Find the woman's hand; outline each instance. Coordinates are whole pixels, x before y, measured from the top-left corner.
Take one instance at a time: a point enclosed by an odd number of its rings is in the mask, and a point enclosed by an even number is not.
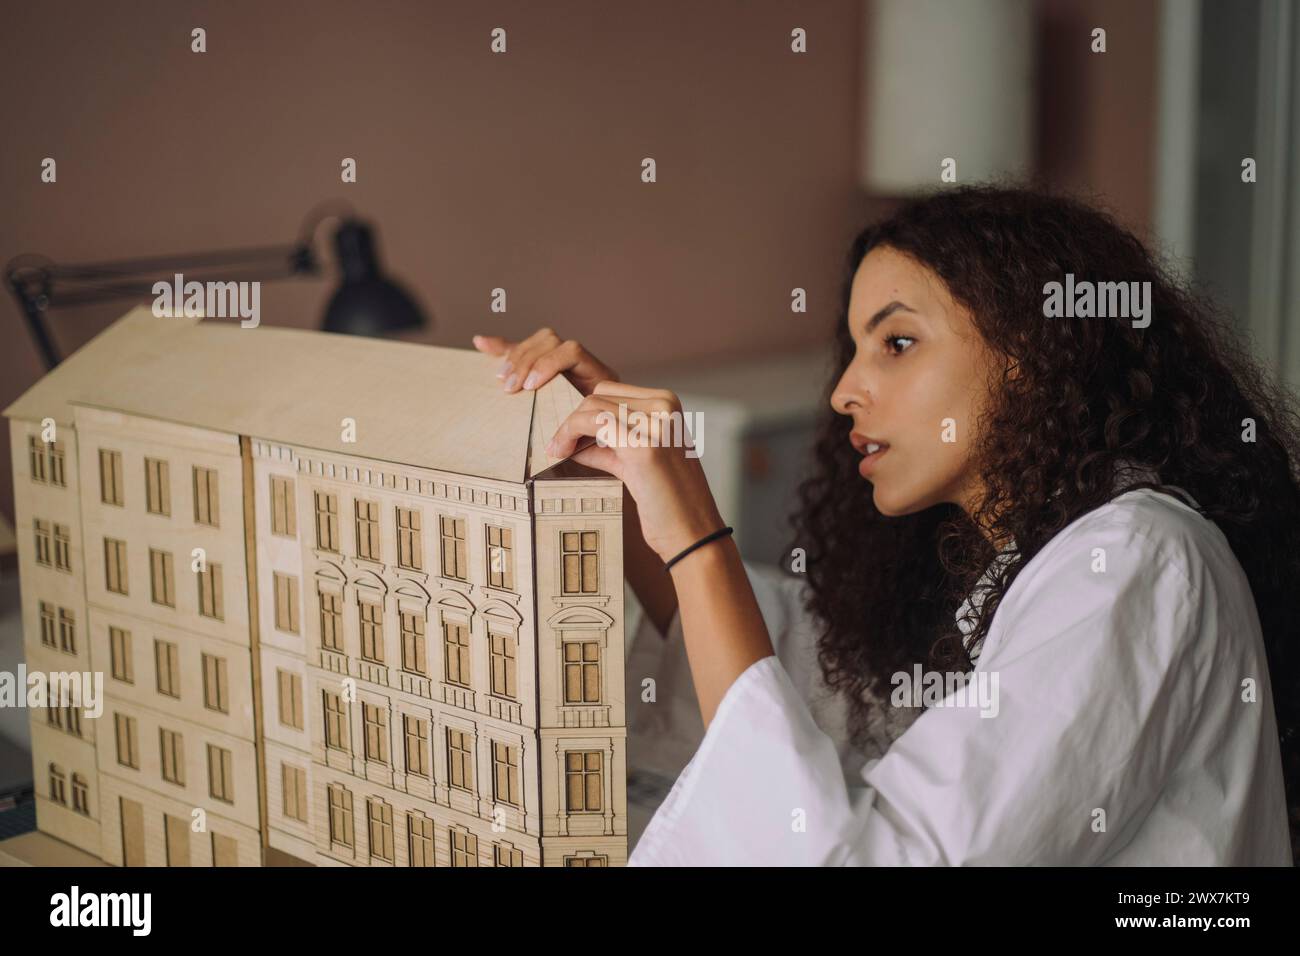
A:
[[[666,635],[674,611],[679,611],[693,682],[706,729],[729,686],[754,662],[775,653],[735,541],[725,538],[693,553],[665,575],[662,564],[724,525],[698,458],[686,456],[690,446],[680,401],[672,392],[620,383],[616,374],[577,343],[562,341],[551,329],[543,329],[518,344],[493,336],[474,336],[476,349],[506,359],[498,374],[508,391],[537,388],[562,372],[585,397],[559,427],[547,450],[554,458],[569,458],[622,480],[626,493],[623,515],[624,571],[645,611],[661,634]],[[580,441],[594,437],[597,443],[575,451]]]
[[[521,389],[533,390],[539,388],[560,372],[584,395],[590,395],[597,384],[603,381],[618,381],[618,375],[574,340],[562,340],[551,328],[543,328],[521,342],[515,343],[497,336],[475,335],[472,342],[479,351],[505,358],[496,376],[504,382],[505,391],[513,393]]]
[[[610,381],[600,382],[560,426],[546,451],[554,458],[567,457],[620,478],[636,503],[643,537],[663,562],[723,525],[698,457],[686,456],[691,446],[680,401],[672,392]],[[574,451],[583,437],[594,437],[596,444]]]
[[[661,636],[666,634],[678,602],[671,576],[663,574],[663,563],[691,544],[723,525],[697,458],[685,458],[685,447],[654,447],[638,449],[604,448],[594,445],[573,455],[574,460],[622,478],[627,494],[624,509],[624,573]],[[681,409],[673,394],[620,385],[618,374],[575,341],[565,341],[551,329],[545,327],[519,343],[489,335],[474,335],[473,344],[480,352],[504,358],[498,374],[508,392],[539,388],[558,374],[564,374],[580,393],[601,403],[595,406],[581,404],[556,433],[553,454],[561,458],[584,437],[583,423],[600,425],[594,414],[602,410],[616,413],[619,402],[641,409],[657,404],[659,410]],[[635,393],[621,399],[611,390],[617,387]]]
[[[547,451],[555,458],[568,457],[621,479],[636,503],[644,540],[664,562],[723,524],[697,457],[686,457],[689,440],[680,402],[672,392],[621,384],[616,373],[574,340],[562,340],[551,328],[543,328],[518,344],[496,336],[477,335],[472,339],[476,349],[505,359],[497,374],[508,392],[539,388],[556,375],[563,373],[586,398],[558,429]],[[635,447],[624,441],[640,418],[645,423],[646,443]],[[598,443],[573,453],[583,437],[596,437]]]
[[[644,541],[663,564],[707,535],[724,526],[697,457],[688,457],[681,403],[672,392],[607,381],[598,384],[561,425],[548,450],[555,457],[567,456],[620,478],[636,506]],[[725,537],[691,553],[667,575],[658,569],[658,579],[672,578],[688,660],[704,726],[708,729],[729,687],[753,664],[775,652],[735,540]],[[597,444],[574,451],[580,439],[595,436]],[[634,437],[642,425],[646,440]]]

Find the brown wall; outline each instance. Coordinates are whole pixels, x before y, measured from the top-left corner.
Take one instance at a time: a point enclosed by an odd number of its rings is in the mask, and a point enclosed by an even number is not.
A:
[[[1156,151],[1159,0],[1039,0],[1039,133],[1038,156],[1040,168],[1054,184],[1089,196],[1112,210],[1124,224],[1146,239],[1152,223],[1153,173]],[[1107,52],[1091,53],[1091,31],[1097,27],[1106,28]]]
[[[817,341],[834,315],[847,241],[887,203],[863,195],[856,184],[861,6],[853,0],[798,4],[768,0],[657,0],[652,4],[559,0],[555,2],[176,2],[139,0],[131,3],[59,2],[8,5],[0,26],[0,119],[8,147],[0,153],[0,260],[35,251],[68,263],[288,242],[317,202],[341,196],[378,225],[383,259],[437,318],[428,341],[465,347],[476,330],[518,336],[546,323],[584,342],[617,368],[773,351]],[[1111,195],[1130,222],[1144,223],[1148,205],[1155,5],[1127,0],[1042,0],[1044,96],[1069,105],[1070,116],[1045,109],[1044,168],[1067,185],[1086,185]],[[12,400],[41,373],[14,302],[0,301],[0,403]],[[313,327],[332,289],[329,279],[264,285],[261,306],[267,324]],[[52,312],[61,348],[68,352],[130,307],[122,302]],[[1091,20],[1108,25],[1112,52],[1101,58],[1085,54]],[[810,313],[796,317],[787,307],[792,286],[809,289]],[[0,460],[0,509],[12,514],[10,467]],[[797,25],[809,31],[809,54],[791,54],[788,33]],[[507,28],[509,53],[489,53],[489,30]],[[490,289],[508,289],[509,314],[489,312]],[[359,183],[339,183],[340,160],[357,158]],[[207,28],[208,53],[189,52],[189,30]],[[39,182],[41,159],[58,160],[58,184]],[[659,183],[640,183],[640,160],[657,159]],[[1070,23],[1083,25],[1081,46],[1071,46]]]

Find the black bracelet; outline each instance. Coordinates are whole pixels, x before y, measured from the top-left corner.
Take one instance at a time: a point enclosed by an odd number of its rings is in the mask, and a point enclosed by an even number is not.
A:
[[[702,538],[684,550],[668,561],[665,565],[665,572],[670,571],[673,565],[692,552],[701,547],[713,541],[733,533],[734,529],[728,526],[711,533]]]

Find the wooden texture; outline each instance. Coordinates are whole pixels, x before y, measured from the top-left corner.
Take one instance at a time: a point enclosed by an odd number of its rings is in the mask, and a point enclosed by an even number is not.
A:
[[[557,424],[582,398],[562,375],[537,390],[506,394],[492,373],[498,360],[474,351],[262,326],[246,329],[233,322],[176,317],[157,318],[143,305],[124,316],[27,391],[5,410],[6,417],[38,421],[46,417],[70,425],[73,404],[85,404],[185,425],[288,442],[373,459],[521,483],[555,462],[543,452],[549,439],[533,428],[535,400],[544,409],[538,425]],[[343,441],[343,420],[356,422],[356,442]]]

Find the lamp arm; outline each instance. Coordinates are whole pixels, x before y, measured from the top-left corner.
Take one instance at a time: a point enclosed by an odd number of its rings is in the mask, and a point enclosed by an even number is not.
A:
[[[308,238],[295,244],[86,264],[61,265],[57,264],[17,265],[14,259],[5,269],[5,280],[21,307],[32,337],[48,369],[53,369],[61,360],[49,332],[44,313],[52,305],[78,305],[120,298],[153,295],[153,285],[167,275],[188,271],[187,281],[264,281],[320,272],[320,268]]]

